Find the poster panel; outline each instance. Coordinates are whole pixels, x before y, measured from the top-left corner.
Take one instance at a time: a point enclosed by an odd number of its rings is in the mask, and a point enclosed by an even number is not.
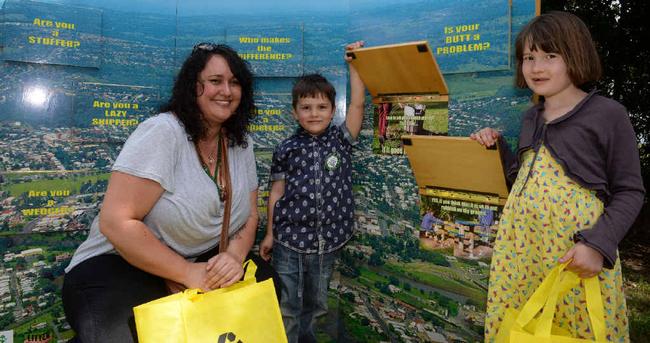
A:
[[[4,19],[2,23],[4,49],[1,57],[6,60],[39,63],[68,65],[82,67],[97,67],[101,66],[102,46],[102,11],[97,9],[32,1],[23,1],[9,0],[4,5]]]
[[[292,115],[291,94],[285,92],[281,93],[269,92],[259,92],[256,96],[255,100],[257,115],[248,127],[256,148],[273,149],[283,141],[294,133],[298,125]]]
[[[229,27],[226,31],[226,43],[235,49],[244,60],[248,61],[256,77],[289,76],[300,76],[303,71],[303,30],[302,25],[296,25],[240,27]]]
[[[150,116],[156,113],[160,101],[158,87],[152,86],[124,85],[88,82],[82,82],[78,84],[75,100],[75,108],[74,123],[75,131],[80,140],[87,142],[123,143],[137,126],[140,123]]]
[[[0,329],[0,340],[4,337],[6,342],[60,342],[69,340],[74,334],[66,320],[61,299],[61,287],[65,268],[68,264],[76,248],[88,236],[86,231],[69,232],[4,235],[0,236],[0,243],[3,253],[3,258],[0,262]]]
[[[110,174],[89,169],[85,171],[70,172],[66,171],[52,172],[24,171],[2,174],[3,182],[2,205],[0,235],[40,233],[47,232],[88,230],[92,220],[98,212]],[[86,147],[89,151],[96,147]]]
[[[509,0],[491,0],[478,2],[470,0],[449,1],[445,0],[423,1],[408,1],[390,0],[384,1],[356,0],[350,2],[351,14],[351,37],[365,40],[368,46],[391,44],[420,40],[428,40],[443,73],[459,73],[510,69],[510,26],[511,4]]]

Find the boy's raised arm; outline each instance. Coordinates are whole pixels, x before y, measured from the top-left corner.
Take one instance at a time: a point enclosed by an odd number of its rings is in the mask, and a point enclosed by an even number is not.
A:
[[[352,137],[356,139],[361,129],[364,111],[365,93],[365,86],[358,73],[354,67],[350,64],[351,58],[346,55],[345,59],[348,63],[349,68],[350,86],[350,101],[346,117],[346,126]],[[363,41],[357,41],[346,46],[346,51],[347,51],[363,47]]]

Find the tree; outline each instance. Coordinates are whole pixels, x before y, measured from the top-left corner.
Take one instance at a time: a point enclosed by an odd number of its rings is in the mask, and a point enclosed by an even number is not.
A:
[[[15,322],[15,318],[13,314],[13,311],[7,311],[9,312],[0,317],[0,328],[7,328],[12,324]]]
[[[27,265],[27,261],[22,257],[18,257],[14,260],[15,262],[15,268],[18,270],[24,270]]]
[[[8,252],[9,248],[13,247],[14,245],[13,239],[5,237],[0,237],[0,250],[6,252]]]
[[[385,262],[383,259],[382,259],[380,254],[376,252],[372,253],[374,254],[371,254],[368,264],[372,266],[380,266],[386,263]]]

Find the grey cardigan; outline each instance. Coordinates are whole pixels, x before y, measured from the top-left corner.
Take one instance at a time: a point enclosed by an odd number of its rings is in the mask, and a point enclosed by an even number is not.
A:
[[[568,113],[550,122],[546,123],[542,116],[543,102],[531,107],[523,116],[516,157],[509,149],[503,149],[508,181],[512,184],[517,176],[523,151],[530,149],[538,149],[543,143],[570,178],[587,189],[595,190],[597,196],[605,205],[604,212],[592,227],[581,231],[576,235],[576,239],[597,250],[603,255],[605,268],[612,268],[617,258],[617,248],[638,214],[642,205],[645,192],[642,181],[638,149],[635,135],[626,110],[622,105],[611,99],[596,94],[595,90],[590,93]]]

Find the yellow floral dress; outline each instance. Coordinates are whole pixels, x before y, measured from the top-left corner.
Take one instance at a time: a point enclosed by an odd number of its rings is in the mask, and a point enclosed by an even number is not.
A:
[[[522,165],[503,211],[498,231],[491,265],[485,326],[485,342],[493,342],[505,313],[508,308],[520,309],[561,257],[574,245],[573,238],[575,232],[591,227],[603,212],[603,203],[596,197],[595,192],[584,188],[566,176],[563,169],[543,144],[536,155],[532,149],[524,153]],[[628,326],[620,262],[618,258],[613,269],[604,269],[599,275],[605,313],[607,340],[615,342],[629,342]],[[593,339],[586,308],[584,290],[576,288],[559,301],[554,324],[571,332],[574,337]]]

